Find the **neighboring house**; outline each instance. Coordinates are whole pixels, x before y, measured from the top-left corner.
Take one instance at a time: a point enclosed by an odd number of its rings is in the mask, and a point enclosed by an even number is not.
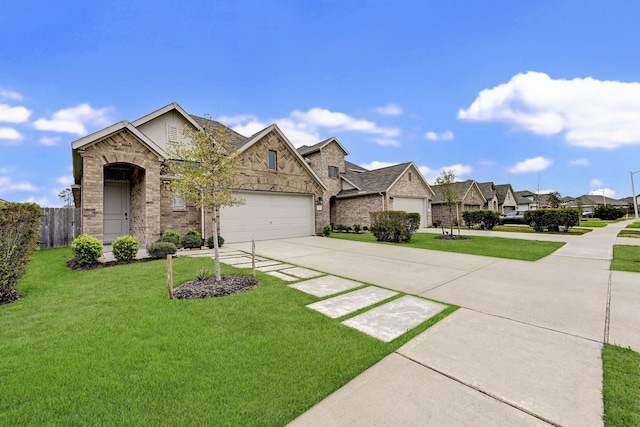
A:
[[[370,226],[370,212],[385,210],[400,210],[420,213],[422,228],[431,225],[430,210],[430,200],[433,196],[433,191],[413,163],[409,162],[374,170],[368,170],[344,160],[349,153],[336,138],[330,138],[311,146],[298,147],[298,152],[305,158],[311,167],[325,183],[327,189],[322,197],[321,214],[323,224],[351,226],[355,225]]]
[[[537,209],[539,205],[538,202],[538,194],[525,190],[523,191],[516,191],[514,194],[516,200],[517,206],[517,210],[525,211],[528,210],[533,210]]]
[[[197,209],[187,203],[181,195],[173,193],[171,183],[177,178],[170,175],[166,163],[171,160],[168,151],[171,142],[184,140],[182,132],[185,126],[200,130],[206,125],[223,128],[242,157],[233,193],[245,200],[245,204],[220,209],[220,232],[227,242],[319,235],[326,223],[369,226],[369,212],[375,210],[398,209],[421,213],[423,226],[430,225],[429,200],[434,193],[412,162],[372,171],[368,171],[344,160],[348,152],[334,137],[310,147],[296,149],[275,123],[249,137],[243,136],[217,122],[188,114],[175,102],[132,122],[122,121],[72,142],[72,151],[74,183],[72,189],[75,205],[82,211],[82,231],[110,244],[119,236],[130,234],[146,245],[153,243],[168,229],[184,234],[190,227],[199,230],[205,238],[211,235],[211,209]]]
[[[453,213],[454,218],[460,225],[464,224],[462,217],[462,212],[466,211],[470,211],[483,209],[487,202],[477,182],[473,180],[468,180],[461,182],[456,182],[452,184],[452,190],[459,196],[460,204],[454,207],[455,211]],[[450,216],[449,207],[445,198],[442,185],[434,185],[432,188],[435,194],[432,203],[432,209],[433,221],[439,221],[445,224],[449,223]]]
[[[618,200],[607,197],[603,195],[592,195],[584,195],[574,198],[563,199],[562,207],[573,208],[579,208],[584,213],[594,212],[597,207],[603,205],[610,206],[614,206],[622,208],[629,208],[629,203],[623,200]]]
[[[181,141],[184,125],[200,130],[205,119],[187,114],[178,104],[173,103],[133,122],[123,121],[72,142],[73,173],[75,183],[72,187],[76,206],[82,209],[82,233],[89,233],[107,244],[121,235],[131,234],[144,244],[151,244],[165,231],[170,229],[183,233],[190,228],[201,230],[205,237],[211,235],[211,211],[187,205],[179,194],[173,194],[171,187],[172,178],[164,165],[169,159],[167,148],[171,141]],[[246,200],[244,205],[220,209],[220,232],[228,242],[311,235],[321,232],[322,225],[316,206],[326,189],[323,182],[302,158],[278,127],[274,124],[248,138],[229,130],[230,142],[241,152],[242,160],[234,192]],[[210,122],[216,126],[223,126],[216,122]]]
[[[501,213],[505,213],[510,211],[517,210],[517,204],[514,192],[510,184],[504,184],[496,185],[492,182],[488,182],[484,183],[477,183],[484,197],[487,201],[482,209],[495,211]]]

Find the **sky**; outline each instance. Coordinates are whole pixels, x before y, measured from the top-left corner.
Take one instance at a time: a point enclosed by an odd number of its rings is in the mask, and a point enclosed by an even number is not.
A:
[[[631,176],[640,190],[640,156],[640,2],[624,0],[599,1],[529,0],[368,1],[354,0],[225,1],[105,0],[18,1],[4,0],[0,2],[0,199],[55,207],[64,204],[58,194],[72,183],[71,142],[121,120],[132,121],[175,101],[192,115],[208,115],[247,136],[275,122],[297,148],[335,136],[348,151],[347,161],[372,169],[413,160],[430,184],[444,171],[453,170],[458,180],[511,184],[515,190],[554,191],[573,197],[591,193],[616,198],[631,197]]]

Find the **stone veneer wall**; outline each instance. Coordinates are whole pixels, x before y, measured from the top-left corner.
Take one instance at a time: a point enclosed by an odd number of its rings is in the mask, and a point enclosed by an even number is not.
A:
[[[461,225],[465,225],[464,221],[462,217],[462,212],[466,210],[465,206],[472,205],[482,207],[484,203],[479,192],[474,188],[468,192],[458,207],[457,214],[460,224]],[[450,221],[448,206],[444,203],[440,203],[432,206],[433,221],[442,221],[443,224],[448,225]],[[454,205],[453,210],[453,214],[454,222],[456,219],[456,209]]]
[[[313,194],[316,201],[323,193],[323,189],[300,163],[296,156],[282,140],[277,132],[273,130],[242,153],[242,160],[236,180],[236,190],[263,191],[305,194]],[[273,150],[277,152],[277,159],[276,172],[268,169],[268,150]],[[316,211],[316,233],[321,233],[323,223],[318,220],[318,213],[323,211]]]
[[[370,228],[370,212],[383,210],[382,205],[383,196],[376,194],[373,194],[364,196],[336,199],[336,222],[333,226],[340,225],[353,227],[356,223],[362,227],[366,226]],[[385,194],[385,210],[388,205],[388,200]]]
[[[163,233],[168,230],[172,230],[178,232],[183,237],[191,227],[201,233],[201,211],[191,204],[187,203],[185,208],[173,208],[173,195],[169,182],[162,182],[160,193],[161,200],[160,219],[160,226],[159,233],[156,239]]]
[[[130,190],[130,198],[129,215],[130,221],[129,225],[130,229],[130,234],[140,239],[141,236],[144,236],[145,230],[145,217],[144,219],[146,200],[146,190],[145,186],[146,182],[145,170],[135,167],[131,175]]]
[[[104,170],[105,166],[120,164],[134,166],[144,171],[144,178],[137,174],[139,187],[135,183],[130,192],[135,199],[130,201],[130,206],[134,207],[134,211],[136,218],[134,226],[130,225],[132,232],[141,233],[136,236],[142,244],[151,244],[159,233],[160,227],[160,161],[156,155],[127,131],[123,130],[95,144],[88,147],[81,153],[83,164],[83,174],[81,187],[82,213],[83,232],[103,240],[103,218]],[[140,197],[144,197],[144,203],[140,204]]]

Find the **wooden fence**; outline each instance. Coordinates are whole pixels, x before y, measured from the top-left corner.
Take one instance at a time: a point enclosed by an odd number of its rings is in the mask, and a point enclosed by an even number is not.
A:
[[[69,208],[43,208],[43,215],[41,219],[40,230],[39,245],[41,249],[69,246],[74,238],[81,234],[81,208],[67,207]]]

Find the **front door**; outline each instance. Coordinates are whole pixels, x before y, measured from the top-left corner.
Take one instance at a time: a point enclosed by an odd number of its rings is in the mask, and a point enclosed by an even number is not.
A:
[[[117,237],[129,234],[129,182],[105,182],[104,191],[104,243],[112,243]]]

